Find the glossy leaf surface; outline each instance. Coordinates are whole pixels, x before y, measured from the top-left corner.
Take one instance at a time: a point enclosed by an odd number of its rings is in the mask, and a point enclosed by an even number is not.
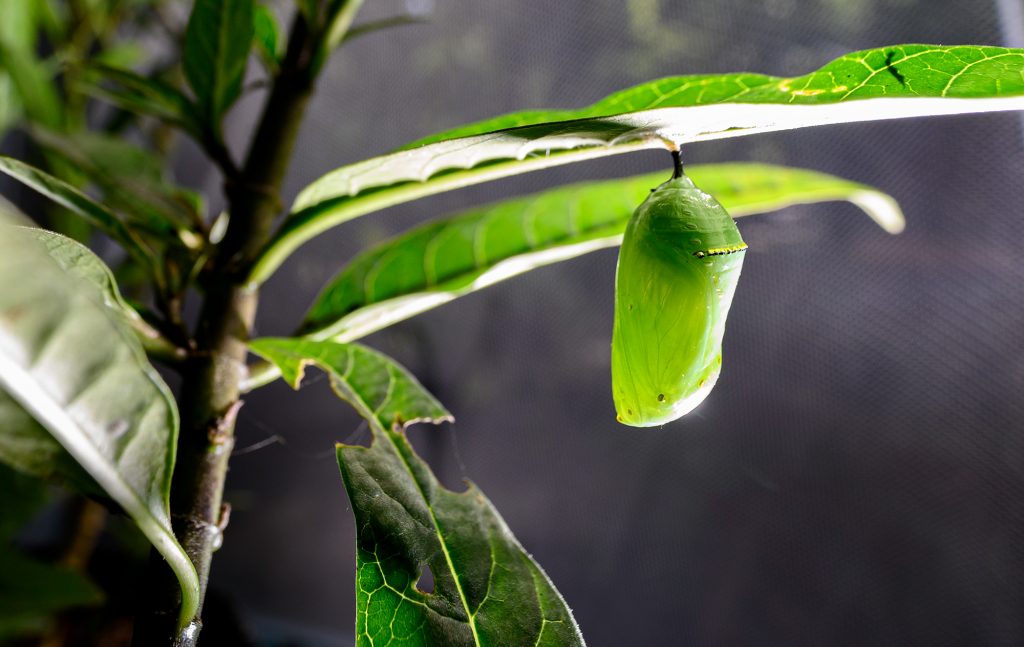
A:
[[[894,118],[1024,109],[1024,50],[970,46],[901,45],[850,53],[809,74],[788,78],[743,73],[737,74],[671,77],[624,90],[582,110],[516,113],[442,133],[417,142],[404,150],[340,168],[311,183],[295,200],[291,216],[254,268],[252,279],[262,282],[296,247],[325,230],[353,218],[409,200],[502,177],[571,162],[649,148],[672,147],[691,142],[811,126]]]
[[[462,494],[445,489],[414,451],[403,433],[407,421],[451,419],[449,415],[406,371],[378,353],[355,345],[282,339],[262,339],[250,344],[255,351],[277,363],[288,380],[297,385],[304,364],[314,363],[328,371],[334,388],[369,421],[372,434],[371,447],[337,445],[338,460],[357,522],[357,646],[385,645],[430,646],[535,645],[565,647],[584,644],[566,603],[537,564],[525,552],[483,493],[471,483]],[[421,591],[416,584],[427,567],[434,578],[433,592]]]
[[[453,218],[434,221],[390,240],[358,256],[329,283],[306,316],[303,332],[317,339],[353,340],[419,313],[528,270],[619,244],[628,218],[654,187],[666,180],[667,172],[570,186],[481,208]],[[796,204],[846,199],[859,205],[886,230],[894,233],[903,229],[902,213],[891,198],[873,188],[814,171],[756,164],[724,164],[687,167],[687,173],[737,217],[773,210]]]
[[[44,428],[63,449],[53,457],[70,456],[109,497],[119,504],[166,559],[180,581],[183,593],[182,618],[191,618],[196,608],[198,586],[195,571],[171,531],[168,500],[178,429],[177,412],[170,391],[146,359],[143,349],[125,321],[122,307],[110,293],[112,286],[95,283],[95,268],[79,265],[70,247],[53,248],[41,243],[35,231],[3,225],[0,231],[0,281],[6,287],[0,293],[0,388],[8,394],[0,411],[7,421],[18,414],[9,407],[14,400],[42,426],[4,427],[3,435],[15,433],[24,441],[36,433],[38,442],[46,446],[48,438],[37,436]],[[5,453],[3,458],[21,468],[18,455]]]

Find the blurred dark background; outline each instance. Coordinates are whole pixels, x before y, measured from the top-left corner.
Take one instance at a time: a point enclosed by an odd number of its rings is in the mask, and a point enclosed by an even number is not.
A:
[[[363,340],[404,362],[457,417],[453,425],[412,427],[411,440],[450,487],[470,478],[483,489],[565,597],[591,647],[631,645],[734,645],[1011,646],[1024,644],[1024,198],[1021,114],[1002,113],[826,127],[689,145],[683,152],[690,163],[747,160],[813,168],[877,186],[899,200],[909,220],[904,235],[888,236],[850,204],[814,205],[739,221],[749,250],[726,334],[724,372],[713,394],[694,413],[661,429],[635,430],[614,422],[609,368],[615,250],[608,250],[512,279]],[[802,75],[848,51],[905,42],[1024,45],[1021,0],[962,2],[951,0],[515,0],[372,0],[359,21],[415,11],[430,21],[360,38],[335,55],[302,131],[286,199],[322,173],[449,127],[516,109],[580,107],[637,82],[675,74],[745,71]],[[359,420],[315,376],[298,395],[279,382],[252,395],[243,409],[226,498],[233,504],[230,528],[212,569],[213,603],[228,605],[263,644],[351,645],[354,622],[354,527],[333,454],[334,441],[366,442]],[[575,181],[631,175],[670,167],[667,154],[650,152],[564,167],[413,202],[332,230],[300,250],[269,283],[258,323],[259,334],[290,334],[322,285],[360,249],[420,222],[494,200]],[[177,162],[181,177],[216,193],[220,179],[188,153]],[[258,99],[251,96],[229,116],[228,135],[241,143],[255,119]],[[274,436],[284,441],[245,450]]]
[[[697,412],[661,429],[639,430],[616,425],[610,395],[609,360],[615,250],[604,251],[511,280],[364,340],[401,360],[452,410],[458,422],[441,428],[413,427],[411,439],[449,485],[471,478],[489,495],[526,548],[542,564],[570,604],[590,645],[1022,645],[1024,636],[1024,241],[1021,115],[1006,113],[838,126],[691,145],[683,151],[690,163],[747,160],[814,168],[878,186],[900,200],[909,221],[904,235],[888,237],[850,204],[823,204],[740,221],[750,248],[728,326],[722,379]],[[1024,28],[1019,3],[891,0],[577,0],[486,3],[471,0],[369,2],[362,19],[421,9],[431,22],[362,38],[341,52],[329,70],[304,128],[288,188],[292,192],[335,166],[392,149],[425,134],[513,109],[583,106],[625,86],[666,75],[747,70],[782,75],[803,74],[850,50],[903,42],[1015,44]],[[235,458],[226,495],[236,506],[225,545],[214,563],[213,582],[256,628],[290,631],[301,644],[341,645],[351,638],[354,612],[354,529],[331,449],[332,442],[366,440],[356,417],[338,403],[322,380],[296,395],[279,383],[260,392],[242,409],[239,448],[277,434],[287,442]],[[579,180],[622,176],[669,167],[667,155],[651,152],[556,169],[407,204],[332,231],[303,248],[270,282],[258,326],[262,334],[288,334],[325,281],[360,248],[427,219],[491,200]],[[232,129],[244,134],[252,120],[241,108]]]

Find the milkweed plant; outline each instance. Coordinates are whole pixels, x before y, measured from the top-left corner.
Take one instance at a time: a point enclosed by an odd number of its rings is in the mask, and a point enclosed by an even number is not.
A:
[[[370,446],[336,445],[338,467],[356,519],[355,634],[357,645],[581,645],[585,642],[567,603],[476,485],[457,493],[442,486],[406,439],[409,424],[443,424],[454,416],[398,363],[358,339],[528,270],[620,244],[613,321],[608,321],[611,400],[623,425],[668,427],[710,396],[722,368],[722,342],[746,247],[733,219],[801,203],[843,199],[859,206],[888,233],[904,226],[896,201],[870,186],[810,170],[747,162],[700,165],[687,155],[694,141],[849,122],[1024,108],[1024,50],[982,46],[898,45],[854,52],[790,78],[741,73],[665,77],[619,91],[585,108],[507,114],[425,137],[402,148],[328,171],[287,202],[281,191],[299,129],[324,70],[347,42],[416,19],[359,20],[362,0],[297,0],[289,7],[244,0],[49,2],[6,0],[0,7],[0,126],[22,142],[23,156],[0,156],[9,199],[0,203],[0,474],[5,481],[2,531],[16,527],[36,510],[44,478],[124,516],[144,535],[153,554],[132,635],[135,645],[194,645],[202,634],[203,603],[214,552],[231,538],[224,488],[239,405],[279,378],[298,389],[309,366],[325,373],[335,394],[369,423]],[[325,231],[404,202],[504,177],[645,149],[665,150],[663,172],[562,187],[437,218],[368,248],[337,268],[290,337],[257,338],[252,327],[259,309],[276,307],[260,290],[283,262]],[[78,568],[42,562],[5,547],[4,570],[48,583],[18,610],[0,610],[0,625],[17,636],[50,631],[63,608],[97,603],[98,590]],[[210,213],[211,198],[176,182],[170,170],[176,144],[191,138],[223,179],[224,211]],[[224,143],[224,127],[249,78],[261,79],[261,113],[241,156]],[[181,387],[173,393],[161,376],[177,373]],[[429,569],[434,590],[416,585]],[[182,306],[191,297],[202,303],[194,313]]]

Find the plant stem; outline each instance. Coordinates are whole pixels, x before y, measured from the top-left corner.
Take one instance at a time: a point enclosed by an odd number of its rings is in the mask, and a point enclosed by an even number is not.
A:
[[[175,533],[196,568],[200,584],[200,612],[205,596],[213,552],[219,547],[225,518],[221,502],[234,436],[235,417],[241,404],[239,386],[245,373],[246,345],[255,317],[258,291],[245,280],[255,255],[268,240],[274,220],[280,211],[279,192],[313,87],[307,66],[314,42],[300,13],[291,27],[288,52],[268,98],[243,167],[237,179],[228,178],[225,188],[231,221],[205,278],[206,291],[196,330],[196,350],[183,372],[183,386],[179,401],[182,424],[172,490],[171,508]],[[136,645],[194,645],[198,635],[199,622],[178,636],[175,626],[176,609],[166,603],[175,597],[177,582],[163,576],[151,616],[141,622],[133,640]]]

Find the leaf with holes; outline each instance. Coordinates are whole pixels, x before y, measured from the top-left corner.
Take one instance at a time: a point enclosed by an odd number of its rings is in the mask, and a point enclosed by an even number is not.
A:
[[[347,220],[410,200],[495,179],[567,163],[645,149],[675,147],[684,143],[812,126],[896,118],[1024,109],[1024,49],[970,46],[900,45],[850,53],[809,74],[789,79],[750,73],[670,77],[626,89],[582,110],[521,112],[451,130],[419,141],[400,151],[342,167],[313,182],[298,195],[289,218],[262,254],[250,277],[263,282],[294,249],[318,234]]]
[[[462,494],[445,489],[413,450],[403,432],[409,421],[440,421],[451,417],[410,374],[382,355],[360,346],[289,339],[261,339],[250,343],[254,351],[277,364],[293,387],[301,380],[303,366],[312,363],[328,371],[333,388],[369,421],[373,439],[370,447],[338,445],[337,452],[343,479],[351,500],[357,528],[357,644],[362,647],[377,644],[469,646],[494,645],[544,645],[566,647],[585,644],[566,604],[541,568],[527,554],[484,494],[472,484]],[[416,583],[428,567],[434,582],[433,592],[420,591]]]
[[[23,417],[26,411],[42,426],[31,426],[23,418],[16,428],[5,426],[0,434],[6,441],[15,436],[21,448],[34,437],[39,446],[52,446],[55,439],[62,449],[53,457],[69,456],[110,498],[119,503],[168,562],[180,581],[183,596],[181,620],[192,618],[198,602],[198,583],[194,568],[176,540],[170,526],[168,498],[178,430],[177,411],[169,389],[146,359],[143,349],[124,320],[123,305],[109,294],[110,287],[95,282],[95,268],[70,269],[76,260],[42,243],[34,231],[0,224],[0,281],[5,287],[0,293],[0,389],[9,396],[0,401],[0,416],[7,422],[18,420],[19,411],[10,407],[16,402]],[[0,457],[18,467],[37,470],[45,466],[22,464],[18,452],[5,452]],[[59,462],[51,468],[61,470]]]

